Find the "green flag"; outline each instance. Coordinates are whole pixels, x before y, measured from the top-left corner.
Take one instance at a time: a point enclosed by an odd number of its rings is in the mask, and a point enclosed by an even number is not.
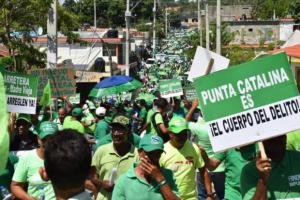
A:
[[[40,100],[40,105],[43,106],[50,106],[51,102],[51,89],[50,82],[48,79],[48,81],[45,87],[44,86],[43,95]]]
[[[7,119],[6,100],[5,93],[4,82],[2,74],[0,73],[0,116],[0,159],[0,171],[4,169],[6,165],[8,155],[9,145],[9,136],[7,130],[7,125],[8,121]]]

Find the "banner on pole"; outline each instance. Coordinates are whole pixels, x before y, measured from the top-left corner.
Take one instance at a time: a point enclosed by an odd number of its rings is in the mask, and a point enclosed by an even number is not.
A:
[[[222,151],[231,148],[244,145],[283,134],[300,128],[300,101],[299,94],[287,57],[285,53],[280,53],[259,59],[237,66],[205,76],[194,79],[194,83],[202,112],[207,123],[209,134],[213,149],[216,152]]]
[[[159,82],[159,92],[160,90],[161,97],[166,98],[175,97],[183,95],[183,91],[182,87],[181,80],[171,79],[169,80],[163,80]]]
[[[30,73],[35,76],[38,77],[39,81],[38,90],[38,97],[42,97],[44,88],[49,80],[50,80],[52,98],[75,95],[76,89],[76,83],[74,77],[74,70],[71,68],[56,68],[52,69],[31,70]]]
[[[31,114],[35,114],[36,109],[37,93],[38,80],[35,76],[19,73],[15,73],[3,71],[1,71],[1,72],[3,76],[5,86],[6,94],[7,111],[10,112],[22,113]]]
[[[75,93],[77,94],[68,97],[68,101],[72,104],[80,104],[80,93]]]

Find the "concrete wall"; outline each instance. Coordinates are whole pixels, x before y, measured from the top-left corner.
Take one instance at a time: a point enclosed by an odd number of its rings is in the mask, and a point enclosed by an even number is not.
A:
[[[235,36],[231,44],[259,44],[261,40],[264,40],[266,44],[273,42],[274,42],[280,39],[280,28],[279,24],[273,23],[274,22],[268,23],[269,22],[263,23],[258,23],[252,22],[254,23],[249,23],[231,24],[228,28],[231,33],[235,33]]]

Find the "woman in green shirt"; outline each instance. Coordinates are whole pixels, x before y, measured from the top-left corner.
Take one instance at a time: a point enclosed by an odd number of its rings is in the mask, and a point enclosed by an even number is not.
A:
[[[44,145],[49,135],[56,133],[58,130],[57,124],[53,122],[46,121],[42,122],[39,129],[38,140],[39,147],[30,151],[20,158],[13,176],[11,186],[11,191],[14,196],[18,199],[24,199],[28,200],[41,199],[50,200],[55,199],[55,195],[52,186],[50,182],[46,182],[42,180],[39,173],[39,169],[44,166]]]

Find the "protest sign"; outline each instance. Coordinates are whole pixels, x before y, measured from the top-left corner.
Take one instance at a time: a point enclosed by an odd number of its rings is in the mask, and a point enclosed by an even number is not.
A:
[[[208,67],[211,60],[212,58],[213,60],[213,64],[210,72],[214,72],[225,69],[228,67],[230,60],[220,55],[206,49],[202,47],[198,46],[195,54],[191,68],[188,74],[188,80],[192,82],[194,78],[199,77],[205,75],[207,67]]]
[[[300,128],[300,120],[299,93],[295,83],[294,78],[285,53],[281,53],[259,59],[237,66],[205,76],[194,79],[194,84],[205,121],[206,121],[213,150],[217,152],[284,134]]]
[[[9,135],[7,131],[8,123],[6,105],[5,91],[4,80],[2,74],[0,73],[0,117],[0,125],[1,129],[0,134],[0,171],[4,170],[8,159],[7,159],[9,151],[9,146],[10,142],[9,139]]]
[[[7,110],[9,112],[23,113],[30,114],[35,114],[36,109],[37,93],[38,80],[35,76],[25,74],[2,71],[6,92],[6,96]]]
[[[75,93],[77,94],[68,97],[68,101],[72,104],[79,104],[80,102],[80,93]]]
[[[181,82],[180,80],[172,79],[168,80],[163,80],[159,82],[159,89],[161,96],[161,97],[166,98],[174,97],[183,95],[183,91],[182,87]]]
[[[186,88],[185,90],[185,94],[186,100],[191,102],[192,101],[197,97],[196,90],[194,88],[190,87],[191,88]]]
[[[56,98],[58,97],[74,95],[76,90],[76,85],[74,77],[74,72],[72,68],[55,68],[53,69],[32,70],[31,69],[30,73],[35,76],[39,78],[38,93],[38,97],[41,97],[43,93],[44,88],[48,81],[49,79],[50,81],[52,98]]]
[[[109,77],[110,75],[110,73],[101,73],[97,72],[81,71],[76,71],[76,81],[77,83],[90,82],[99,82],[101,78],[105,77]]]

